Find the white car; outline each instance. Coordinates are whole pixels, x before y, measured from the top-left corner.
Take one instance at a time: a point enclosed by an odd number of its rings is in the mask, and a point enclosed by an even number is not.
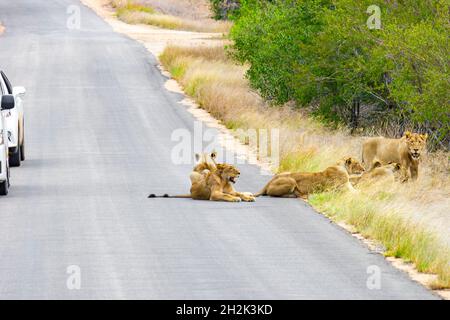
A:
[[[4,95],[1,91],[0,108],[0,196],[8,194],[8,190],[10,185],[9,176],[9,157],[8,155],[9,151],[8,138],[8,134],[6,128],[6,120],[3,114],[6,111],[13,109],[15,105],[15,100],[13,95]]]
[[[3,111],[3,114],[6,119],[6,126],[9,143],[9,163],[11,167],[16,167],[20,166],[21,162],[25,160],[24,119],[24,114],[22,102],[22,98],[26,91],[24,87],[13,87],[4,72],[0,70],[0,86],[3,94],[13,95],[15,102],[15,106],[12,110]]]

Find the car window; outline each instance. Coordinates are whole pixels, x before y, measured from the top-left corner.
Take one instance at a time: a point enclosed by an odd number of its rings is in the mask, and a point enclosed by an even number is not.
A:
[[[3,71],[0,72],[2,77],[4,81],[5,86],[6,84],[6,89],[9,94],[10,94],[14,93],[11,91],[13,91],[12,86],[10,82],[7,77]]]

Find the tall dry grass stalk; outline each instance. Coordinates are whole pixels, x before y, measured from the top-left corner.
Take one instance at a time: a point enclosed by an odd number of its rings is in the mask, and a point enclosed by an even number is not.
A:
[[[277,171],[318,171],[334,164],[338,159],[349,155],[360,158],[363,138],[351,136],[345,128],[331,130],[326,128],[322,124],[289,105],[278,107],[269,106],[258,94],[251,90],[245,76],[246,67],[234,64],[227,56],[223,47],[186,47],[168,46],[160,57],[162,64],[181,84],[187,94],[191,96],[205,109],[231,129],[244,128],[278,128],[280,132],[280,166]],[[358,195],[332,192],[312,195],[310,199],[311,204],[334,219],[344,221],[353,225],[367,237],[379,240],[386,248],[386,253],[415,263],[418,270],[437,274],[439,279],[432,285],[442,288],[450,288],[450,192],[449,153],[441,152],[424,156],[418,181],[412,183],[388,185],[384,184],[375,184],[359,187]]]
[[[145,24],[159,27],[167,29],[201,32],[220,33],[228,33],[231,27],[231,22],[225,21],[217,21],[210,19],[194,20],[158,13],[152,8],[148,6],[132,0],[111,0],[112,7],[116,9],[116,13],[118,18],[128,24]]]

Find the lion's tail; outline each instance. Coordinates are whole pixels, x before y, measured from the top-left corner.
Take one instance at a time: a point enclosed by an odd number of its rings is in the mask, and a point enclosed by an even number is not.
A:
[[[252,195],[255,197],[264,196],[262,195],[267,195],[267,191],[268,183],[262,190]]]
[[[191,198],[193,197],[189,194],[181,195],[172,195],[172,196],[167,194],[161,195],[150,194],[148,197],[149,198]]]

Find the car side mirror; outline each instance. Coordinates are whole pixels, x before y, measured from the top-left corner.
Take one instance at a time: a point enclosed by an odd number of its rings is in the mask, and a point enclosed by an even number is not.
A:
[[[26,89],[25,88],[21,86],[16,86],[18,87],[13,87],[13,94],[14,96],[18,96],[25,95],[26,91]]]
[[[15,100],[13,95],[3,95],[1,98],[1,110],[6,110],[13,109],[15,106]]]

